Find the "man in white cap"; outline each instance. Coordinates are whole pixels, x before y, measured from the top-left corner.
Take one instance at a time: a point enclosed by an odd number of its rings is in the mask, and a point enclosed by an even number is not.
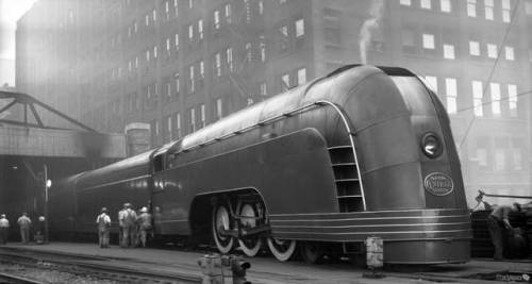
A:
[[[7,219],[5,214],[1,214],[0,217],[0,244],[4,244],[5,245],[7,243],[8,233],[10,225],[8,219]]]
[[[132,239],[130,244],[130,238],[134,229],[135,224],[137,217],[135,211],[131,209],[131,203],[124,203],[124,209],[119,212],[119,224],[122,231],[122,238],[121,247],[128,247],[134,243]]]
[[[147,233],[148,231],[152,229],[151,220],[151,215],[148,211],[147,207],[142,207],[140,211],[141,214],[138,216],[137,221],[138,226],[140,231],[140,240],[142,247],[146,247]]]

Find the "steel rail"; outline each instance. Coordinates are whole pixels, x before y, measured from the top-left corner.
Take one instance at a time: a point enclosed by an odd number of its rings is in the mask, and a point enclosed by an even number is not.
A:
[[[33,251],[30,255],[23,255],[12,252],[0,251],[2,257],[4,262],[34,267],[38,269],[51,269],[78,275],[92,276],[110,280],[140,283],[201,283],[201,277],[192,274],[188,275],[176,273],[153,271],[142,271],[137,267],[126,267],[118,265],[113,265],[107,262],[101,264],[92,262],[87,262],[87,256],[79,255],[63,255],[62,259],[53,258],[57,255],[56,253],[40,252]],[[95,259],[91,261],[103,261]],[[44,282],[37,282],[36,283],[41,284]]]
[[[0,283],[16,283],[35,284],[44,284],[48,282],[46,282],[40,281],[19,276],[14,274],[2,272],[0,272]]]

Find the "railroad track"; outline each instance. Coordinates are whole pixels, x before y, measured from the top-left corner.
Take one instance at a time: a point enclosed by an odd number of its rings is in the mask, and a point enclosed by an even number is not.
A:
[[[0,251],[2,262],[40,269],[54,270],[82,276],[88,276],[125,283],[200,283],[202,279],[198,276],[190,274],[186,275],[182,274],[148,270],[142,271],[137,267],[127,267],[111,264],[103,258],[93,258],[80,256],[78,260],[75,256],[63,256],[59,259],[52,254],[33,252],[30,254],[23,254],[12,252]],[[47,283],[45,282],[22,282],[18,281],[6,282],[9,283]],[[0,281],[2,279],[0,274]]]
[[[46,282],[43,282],[18,276],[17,275],[3,272],[0,272],[0,283],[19,284],[43,284]]]

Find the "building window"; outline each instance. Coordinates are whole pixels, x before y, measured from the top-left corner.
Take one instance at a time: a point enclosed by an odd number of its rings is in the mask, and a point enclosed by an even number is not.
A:
[[[216,53],[215,56],[215,73],[218,77],[221,76],[221,58],[220,53]]]
[[[502,0],[502,18],[503,22],[508,23],[511,21],[511,7],[510,0]]]
[[[498,50],[497,45],[493,44],[487,44],[487,49],[488,57],[491,58],[497,58],[498,52]]]
[[[169,20],[170,16],[169,14],[170,12],[170,5],[169,1],[165,1],[165,12],[166,20]]]
[[[145,26],[149,26],[150,18],[149,14],[146,14],[145,17]]]
[[[155,60],[158,56],[158,48],[159,47],[155,46],[153,48],[153,57]]]
[[[448,113],[451,114],[455,114],[457,111],[457,84],[456,79],[452,78],[447,78],[445,79],[446,87],[446,96],[447,96],[446,100],[447,104],[446,103]]]
[[[261,97],[262,96],[266,96],[268,95],[267,90],[267,86],[266,82],[261,82],[259,85],[259,89]]]
[[[482,141],[483,143],[478,143],[482,145],[477,146],[476,154],[479,167],[485,169],[487,169],[488,165],[488,152],[487,145],[483,145],[485,144],[486,141]]]
[[[220,11],[216,10],[214,12],[214,27],[215,29],[219,29],[220,27],[220,17],[219,12]]]
[[[188,0],[188,5],[189,9],[192,9],[194,6],[194,0]]]
[[[188,26],[188,33],[189,41],[193,41],[194,35],[193,25],[192,24]]]
[[[170,99],[172,96],[172,91],[171,84],[172,86],[170,79],[167,83],[166,81],[165,87],[166,91],[166,95],[167,99]]]
[[[170,52],[171,46],[171,42],[170,38],[167,38],[166,41],[166,48],[167,52]]]
[[[490,20],[494,20],[494,0],[484,0],[485,8],[485,19]]]
[[[178,9],[178,0],[174,0],[174,13],[176,18],[177,18],[179,14]]]
[[[441,11],[443,12],[450,13],[452,11],[451,0],[441,0],[440,3]]]
[[[423,48],[428,49],[435,49],[434,35],[430,34],[423,34],[422,36],[423,44]]]
[[[226,4],[224,8],[225,14],[225,18],[227,23],[231,23],[232,21],[231,17],[232,15],[231,5],[230,4]]]
[[[417,53],[416,52],[415,36],[413,31],[409,30],[402,30],[401,37],[402,45],[402,49],[404,53],[413,54]]]
[[[157,21],[157,12],[154,8],[152,11],[152,19],[154,23]]]
[[[232,48],[227,48],[226,53],[227,66],[228,66],[230,72],[233,72],[233,57]]]
[[[470,17],[476,17],[477,15],[477,0],[467,0],[467,15]]]
[[[420,0],[420,5],[422,9],[431,9],[432,4],[432,0]]]
[[[179,73],[175,73],[174,76],[174,83],[175,87],[176,95],[179,95],[180,91],[180,77]]]
[[[191,65],[189,67],[189,93],[193,93],[195,90],[195,80],[194,67],[195,66]]]
[[[501,106],[500,108],[501,103],[500,101],[501,97],[500,84],[496,83],[490,83],[491,98],[492,114],[495,116],[500,116],[501,112]]]
[[[176,51],[177,50],[179,50],[179,35],[177,32],[174,37],[174,42]]]
[[[249,42],[245,44],[246,56],[247,63],[248,62],[252,62],[252,46],[250,42]]]
[[[475,116],[479,116],[479,117],[483,116],[483,106],[482,102],[483,96],[483,86],[481,81],[472,81],[473,104],[474,108],[474,112]]]
[[[205,77],[204,61],[203,60],[199,62],[199,73],[200,79],[204,79]]]
[[[425,80],[429,88],[435,93],[439,92],[438,91],[438,84],[437,77],[433,76],[424,76]]]
[[[281,76],[281,90],[282,92],[287,91],[290,87],[290,77],[288,73],[286,73]]]
[[[444,57],[446,59],[455,59],[455,50],[454,45],[449,44],[445,44],[443,45]]]
[[[532,1],[529,1],[525,2],[525,13],[528,15],[532,15]]]
[[[507,88],[508,88],[508,99],[510,116],[515,117],[517,116],[517,86],[513,84],[509,84]]]
[[[196,115],[195,110],[194,108],[190,108],[189,111],[189,118],[190,124],[189,133],[192,133],[196,131]]]
[[[206,105],[202,104],[200,106],[200,123],[199,128],[202,128],[206,126],[206,117],[205,106]]]
[[[288,28],[286,25],[282,25],[279,29],[280,35],[281,37],[279,42],[281,51],[286,51],[288,47],[288,38],[289,40],[288,33]]]
[[[182,130],[181,115],[180,113],[176,113],[176,138],[179,139],[182,135]]]
[[[203,21],[200,19],[198,22],[198,35],[200,40],[203,39],[204,34],[203,33]]]
[[[514,52],[514,48],[510,46],[506,46],[505,49],[505,54],[506,60],[511,60],[511,61],[515,60]]]
[[[505,168],[506,159],[505,154],[505,149],[501,147],[497,147],[498,142],[496,144],[494,159],[494,170],[497,171],[503,171]]]
[[[295,22],[295,30],[296,38],[298,38],[304,36],[305,32],[304,21],[304,19],[300,19]]]
[[[264,11],[264,5],[263,0],[259,0],[258,5],[258,11],[259,15],[263,15]]]
[[[259,45],[260,50],[260,54],[261,62],[265,62],[266,60],[266,47],[264,35],[263,37],[261,34],[260,39],[260,47]]]
[[[150,49],[146,50],[146,61],[149,62],[150,60],[150,50],[148,50]]]
[[[215,104],[216,116],[216,120],[218,120],[222,118],[223,116],[223,109],[222,100],[223,99],[219,98],[217,100],[216,98]]]
[[[167,141],[171,141],[172,139],[172,134],[173,128],[172,121],[173,119],[171,115],[168,115],[166,118],[166,122],[167,130],[166,128],[167,133],[166,138],[167,136]]]
[[[302,85],[306,83],[306,68],[301,68],[297,70],[297,78],[298,82],[297,83],[298,85]]]
[[[411,0],[400,0],[399,3],[400,1],[400,5],[409,6],[411,6]]]
[[[138,68],[139,64],[139,58],[137,55],[135,58],[135,64],[134,65],[136,70]]]
[[[480,43],[477,41],[470,41],[469,44],[469,49],[470,55],[475,56],[480,56]]]

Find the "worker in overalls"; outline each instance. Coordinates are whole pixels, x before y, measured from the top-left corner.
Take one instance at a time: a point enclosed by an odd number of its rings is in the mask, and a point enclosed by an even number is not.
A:
[[[104,207],[101,210],[101,214],[97,216],[96,222],[98,226],[99,246],[101,248],[108,248],[109,246],[109,236],[110,232],[111,220],[108,214],[107,213],[107,209],[108,208]]]

